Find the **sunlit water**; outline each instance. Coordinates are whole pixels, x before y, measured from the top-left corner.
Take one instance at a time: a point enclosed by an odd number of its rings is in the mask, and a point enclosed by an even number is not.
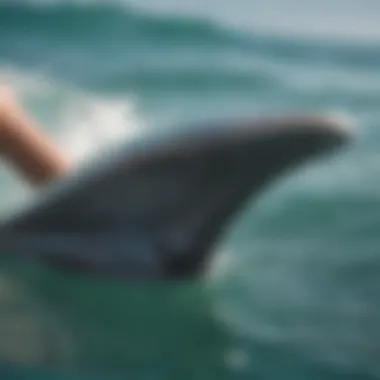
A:
[[[60,146],[79,164],[102,146],[124,138],[129,139],[158,128],[181,127],[185,122],[230,116],[252,116],[303,110],[333,111],[354,118],[358,127],[356,141],[347,149],[277,182],[259,201],[249,205],[221,243],[208,278],[196,284],[126,284],[66,275],[26,262],[3,262],[0,286],[0,356],[5,359],[1,368],[2,378],[90,379],[95,378],[178,379],[361,379],[380,378],[380,305],[378,296],[380,289],[380,156],[379,152],[380,92],[380,3],[374,0],[328,1],[201,1],[148,0],[125,2],[115,2],[21,1],[0,5],[0,82],[13,86],[17,98]],[[1,206],[5,216],[34,196],[6,165],[1,169]]]

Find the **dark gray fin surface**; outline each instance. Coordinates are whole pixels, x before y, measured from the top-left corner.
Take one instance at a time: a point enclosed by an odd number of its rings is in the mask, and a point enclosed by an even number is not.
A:
[[[225,229],[249,199],[258,196],[266,185],[279,176],[310,159],[321,155],[347,142],[349,135],[340,121],[333,118],[300,116],[283,118],[268,118],[244,122],[227,122],[219,124],[201,126],[145,143],[121,150],[97,167],[79,170],[70,178],[65,179],[59,189],[53,189],[43,201],[0,225],[0,249],[45,261],[60,268],[102,275],[130,278],[184,278],[201,275],[211,257],[214,246]]]

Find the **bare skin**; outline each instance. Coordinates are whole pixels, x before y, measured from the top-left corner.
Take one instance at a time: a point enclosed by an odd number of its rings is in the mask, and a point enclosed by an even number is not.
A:
[[[60,177],[70,170],[70,165],[68,160],[65,156],[41,131],[30,119],[16,103],[13,99],[11,92],[7,89],[0,87],[0,153],[9,162],[33,185],[42,185]]]

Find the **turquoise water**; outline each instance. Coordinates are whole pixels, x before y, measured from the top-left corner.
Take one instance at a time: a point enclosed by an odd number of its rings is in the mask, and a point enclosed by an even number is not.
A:
[[[339,154],[314,163],[277,182],[258,202],[250,204],[219,244],[217,258],[207,278],[197,283],[156,284],[134,284],[66,275],[31,263],[3,261],[0,289],[0,377],[14,379],[243,379],[379,379],[380,305],[378,296],[380,289],[380,154],[380,70],[380,2],[373,0],[324,0],[318,3],[308,0],[217,0],[190,1],[158,0],[80,2],[76,1],[3,1],[0,6],[0,82],[13,86],[17,98],[60,146],[77,162],[92,156],[101,145],[136,136],[158,128],[181,127],[184,122],[235,116],[253,116],[315,110],[334,111],[356,121],[356,140]],[[34,196],[7,167],[0,168],[1,201],[4,216]]]

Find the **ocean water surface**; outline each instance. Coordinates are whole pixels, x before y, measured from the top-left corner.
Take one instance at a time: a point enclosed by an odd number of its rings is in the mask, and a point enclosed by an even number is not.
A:
[[[0,284],[0,377],[6,379],[256,379],[260,380],[305,379],[380,379],[380,2],[376,0],[234,0],[215,0],[47,1],[1,1],[0,6],[0,84],[11,85],[16,97],[37,122],[78,164],[92,155],[102,145],[167,128],[180,128],[190,122],[229,117],[251,117],[286,113],[319,111],[339,113],[355,121],[356,137],[346,150],[302,168],[275,183],[258,201],[250,203],[221,241],[209,276],[198,283],[157,284],[132,284],[67,275],[24,261],[2,260]],[[35,196],[6,164],[0,170],[0,207],[5,216]]]

